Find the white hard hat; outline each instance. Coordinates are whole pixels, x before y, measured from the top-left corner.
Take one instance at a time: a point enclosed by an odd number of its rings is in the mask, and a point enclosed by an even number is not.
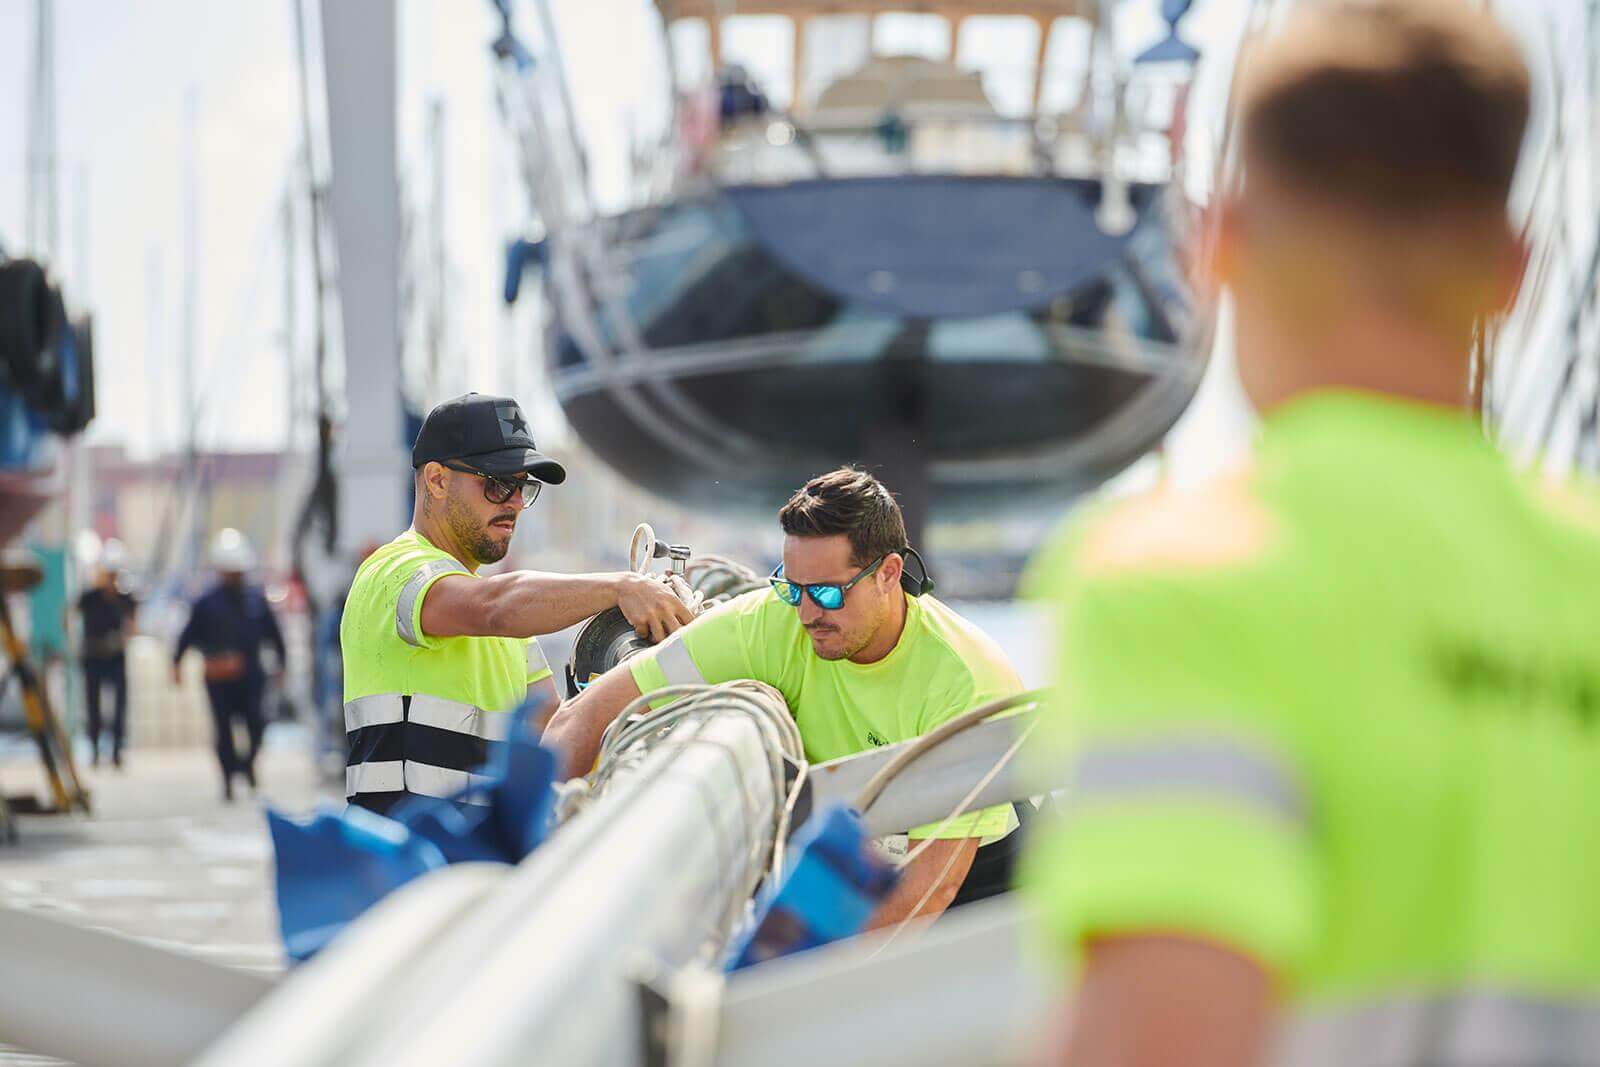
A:
[[[105,542],[102,548],[99,560],[100,568],[107,571],[118,572],[126,568],[128,564],[128,555],[125,545],[119,539],[110,539]]]
[[[210,548],[210,563],[217,571],[242,573],[252,570],[256,565],[255,553],[248,539],[239,531],[233,528],[224,528],[215,535]]]
[[[91,569],[99,564],[104,550],[101,538],[92,528],[78,531],[73,540],[73,547],[78,565],[85,569]]]

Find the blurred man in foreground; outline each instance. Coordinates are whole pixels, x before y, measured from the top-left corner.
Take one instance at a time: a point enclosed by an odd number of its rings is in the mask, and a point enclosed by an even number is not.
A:
[[[1103,512],[1045,552],[1032,574],[1035,591],[1058,605],[1059,705],[1052,717],[1071,772],[1068,811],[1028,858],[1028,885],[1063,955],[1082,970],[1072,1012],[1064,1010],[1056,1063],[1235,1067],[1263,1062],[1342,1065],[1591,1064],[1600,1041],[1600,646],[1595,638],[1595,590],[1600,587],[1600,504],[1575,490],[1542,488],[1513,472],[1486,437],[1467,395],[1474,332],[1513,302],[1525,258],[1505,207],[1529,106],[1529,77],[1513,41],[1474,5],[1394,2],[1309,5],[1247,59],[1239,99],[1245,189],[1225,200],[1212,269],[1236,300],[1239,377],[1265,424],[1250,469],[1195,492],[1162,492]]]

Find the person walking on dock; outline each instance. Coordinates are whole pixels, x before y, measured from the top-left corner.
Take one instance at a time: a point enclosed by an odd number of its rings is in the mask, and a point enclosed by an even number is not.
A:
[[[233,800],[233,778],[241,775],[253,790],[257,786],[255,766],[265,728],[263,705],[267,676],[260,653],[270,648],[276,657],[275,669],[280,681],[286,660],[285,643],[262,589],[246,580],[257,564],[252,546],[238,530],[224,529],[215,536],[209,557],[219,582],[195,601],[173,657],[173,679],[178,680],[180,662],[190,647],[202,652],[205,682],[214,724],[216,750],[222,775],[224,799]],[[242,723],[247,740],[241,757],[235,727]]]
[[[103,550],[93,585],[82,593],[77,603],[82,639],[82,666],[85,688],[85,710],[93,765],[99,765],[104,723],[102,712],[104,690],[109,688],[112,696],[111,759],[114,766],[121,768],[126,727],[127,687],[125,651],[127,639],[133,631],[137,607],[134,598],[119,586],[120,546],[113,542]]]

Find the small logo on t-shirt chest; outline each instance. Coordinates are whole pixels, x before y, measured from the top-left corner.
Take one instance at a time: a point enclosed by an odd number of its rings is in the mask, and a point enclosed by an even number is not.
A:
[[[873,747],[883,747],[891,743],[878,735],[875,731],[868,730],[867,735],[867,740]]]

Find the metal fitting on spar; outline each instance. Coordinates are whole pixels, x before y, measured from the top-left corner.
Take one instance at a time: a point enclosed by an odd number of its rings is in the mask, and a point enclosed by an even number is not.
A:
[[[689,545],[661,543],[649,523],[640,523],[631,537],[629,551],[630,570],[648,575],[655,560],[669,560],[668,578],[681,580],[691,595],[690,605],[696,615],[740,594],[764,587],[761,575],[743,565],[716,555],[694,555]],[[611,608],[592,617],[579,628],[566,669],[566,697],[572,698],[597,677],[651,646],[647,639],[638,635],[619,608]]]

